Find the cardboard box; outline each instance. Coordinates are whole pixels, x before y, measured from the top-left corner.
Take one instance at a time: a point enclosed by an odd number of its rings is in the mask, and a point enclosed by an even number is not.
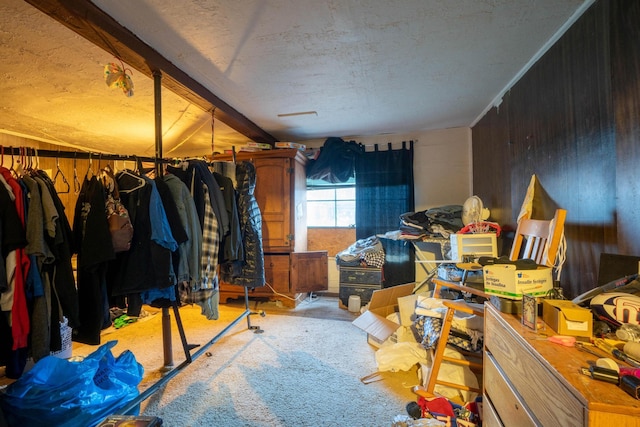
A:
[[[378,347],[392,335],[401,325],[398,323],[387,319],[387,316],[400,310],[399,299],[402,301],[403,312],[410,309],[411,305],[408,301],[401,298],[412,295],[415,284],[411,283],[373,291],[368,310],[355,319],[352,324],[366,332],[368,337],[368,342],[372,345]],[[406,319],[407,315],[401,312],[400,319]]]
[[[483,267],[484,283],[484,288],[486,293],[509,299],[520,300],[523,293],[529,294],[538,297],[542,297],[546,296],[547,292],[553,288],[552,268],[546,267],[539,267],[535,270],[517,270],[515,265],[509,264],[496,264]]]
[[[295,148],[299,150],[304,151],[306,150],[306,146],[307,145],[298,143],[292,142],[276,142],[275,145],[276,148]]]
[[[543,321],[558,334],[591,338],[592,334],[592,330],[593,316],[591,310],[579,306],[568,300],[553,300],[543,299]]]

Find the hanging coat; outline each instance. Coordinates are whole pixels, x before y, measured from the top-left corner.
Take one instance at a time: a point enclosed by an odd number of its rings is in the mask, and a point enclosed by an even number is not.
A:
[[[79,306],[75,279],[72,264],[72,255],[75,249],[72,247],[73,237],[71,226],[65,213],[65,207],[55,189],[53,182],[44,171],[38,171],[38,174],[48,188],[58,215],[55,221],[55,235],[49,243],[49,246],[53,252],[55,257],[54,265],[53,284],[55,291],[55,295],[62,309],[62,314],[68,319],[68,324],[71,328],[75,328],[79,323]]]
[[[111,263],[109,276],[112,296],[125,295],[147,291],[151,289],[162,289],[175,285],[175,276],[172,272],[171,263],[171,252],[176,250],[178,246],[171,234],[169,225],[158,193],[152,180],[139,178],[134,182],[129,182],[130,175],[120,172],[116,177],[122,203],[127,208],[133,226],[134,232],[130,250],[116,254],[116,261]],[[137,184],[142,181],[142,185]]]
[[[2,295],[10,294],[20,280],[20,286],[25,286],[23,281],[28,265],[24,264],[29,261],[24,250],[27,244],[25,229],[19,211],[18,197],[21,197],[13,177],[7,168],[0,167],[0,174],[3,178],[3,185],[0,191],[0,225],[3,230],[0,234],[1,250],[5,269],[3,278],[0,282]],[[7,301],[7,307],[3,307],[0,319],[0,363],[5,365],[5,375],[9,378],[18,378],[22,375],[27,359],[27,346],[26,342],[28,331],[24,334],[24,326],[28,326],[28,314],[25,300],[24,310],[17,311],[18,317],[13,319],[13,324],[8,323],[13,314],[13,297]],[[10,281],[7,280],[7,272],[14,278]],[[15,343],[21,344],[16,348]]]
[[[232,180],[228,177],[214,171],[213,175],[219,186],[224,199],[225,206],[230,222],[230,231],[227,235],[223,237],[222,249],[220,252],[220,262],[223,263],[229,261],[243,260],[244,256],[244,251],[240,227],[240,221],[238,215],[236,191]]]
[[[100,331],[109,323],[109,307],[107,295],[106,273],[108,262],[113,260],[115,256],[105,210],[106,198],[104,188],[96,176],[85,177],[76,204],[73,229],[74,245],[78,254],[77,284],[78,292],[80,326],[73,330],[72,341],[93,345],[100,345]]]
[[[167,174],[163,178],[173,198],[181,222],[187,237],[186,241],[179,242],[178,251],[178,264],[176,268],[176,273],[178,282],[187,282],[191,288],[201,280],[202,231],[200,225],[194,201],[187,187],[179,178],[172,174]]]
[[[219,225],[218,232],[221,238],[227,235],[230,230],[230,223],[225,207],[224,198],[220,189],[211,172],[209,171],[207,163],[201,160],[189,160],[185,167],[179,167],[167,166],[168,172],[173,174],[180,178],[188,187],[194,199],[200,222],[201,227],[204,227],[205,203],[205,199],[203,184],[205,184],[209,192],[209,199],[210,205],[214,212]]]
[[[265,285],[264,266],[264,256],[262,242],[262,216],[254,194],[256,182],[256,173],[254,164],[245,161],[236,164],[236,173],[238,197],[238,209],[240,218],[241,230],[245,256],[243,261],[225,263],[221,268],[221,279],[228,283],[249,287],[261,287]]]

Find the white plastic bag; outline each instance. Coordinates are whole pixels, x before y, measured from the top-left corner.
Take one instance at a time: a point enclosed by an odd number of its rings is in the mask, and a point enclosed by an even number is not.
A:
[[[393,372],[410,370],[415,364],[424,364],[428,363],[427,352],[419,343],[413,342],[400,342],[390,345],[384,346],[376,351],[375,356],[378,367],[378,371],[389,371]]]

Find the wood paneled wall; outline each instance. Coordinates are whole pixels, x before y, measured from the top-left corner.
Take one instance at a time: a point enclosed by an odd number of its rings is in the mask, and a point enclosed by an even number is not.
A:
[[[567,241],[567,257],[561,277],[561,285],[570,298],[596,286],[600,254],[606,252],[640,256],[640,89],[640,0],[600,0],[595,3],[508,92],[499,106],[490,110],[472,130],[474,192],[492,207],[492,218],[507,227],[514,227],[531,175],[536,174],[539,185],[536,195],[543,207],[537,215],[550,218],[557,206],[568,210],[565,232]]]

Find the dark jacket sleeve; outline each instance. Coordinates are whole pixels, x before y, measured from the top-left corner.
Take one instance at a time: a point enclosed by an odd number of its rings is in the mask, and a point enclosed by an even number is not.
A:
[[[188,240],[187,234],[181,222],[177,207],[170,190],[165,181],[161,177],[156,177],[154,180],[162,202],[172,234],[178,244],[185,242]]]
[[[260,287],[265,285],[264,255],[262,243],[262,216],[254,194],[256,179],[255,165],[247,161],[236,164],[236,174],[239,195],[238,204],[245,255],[244,262],[229,262],[221,266],[221,278],[226,282],[247,287]]]
[[[220,262],[240,260],[244,259],[244,253],[237,204],[236,192],[231,179],[220,174],[214,172],[214,177],[219,186],[224,199],[224,203],[230,223],[230,231],[223,239],[223,250],[221,254]]]

